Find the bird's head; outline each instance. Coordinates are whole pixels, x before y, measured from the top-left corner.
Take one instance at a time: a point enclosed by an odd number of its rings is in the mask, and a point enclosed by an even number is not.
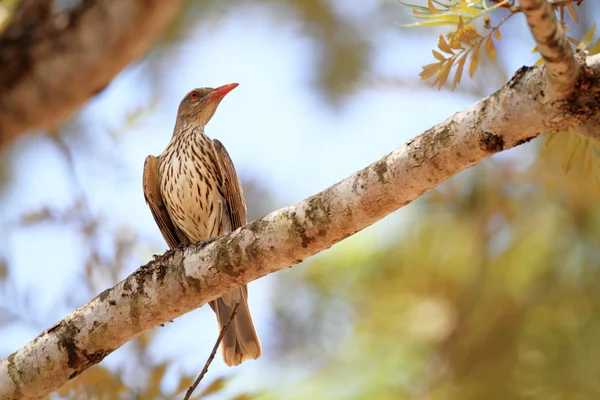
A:
[[[232,83],[215,88],[198,88],[191,91],[184,97],[180,104],[178,111],[178,117],[184,124],[196,123],[205,126],[213,116],[218,106],[226,94],[239,85],[236,83]]]

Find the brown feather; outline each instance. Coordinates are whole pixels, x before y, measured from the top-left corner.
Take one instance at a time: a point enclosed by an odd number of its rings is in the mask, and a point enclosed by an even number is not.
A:
[[[223,340],[223,355],[225,362],[229,365],[236,365],[248,358],[256,359],[260,356],[262,351],[260,341],[254,327],[247,301],[248,293],[246,284],[238,290],[228,293],[210,304],[216,313],[220,327],[225,324],[235,305],[239,301],[238,313],[233,321],[234,325],[233,329],[230,328]],[[246,215],[247,211],[241,183],[236,172],[233,162],[223,144],[215,138],[213,144],[219,168],[223,181],[221,188],[225,198],[227,207],[223,214],[228,213],[230,222],[221,221],[221,226],[234,230],[246,224]],[[222,219],[227,217],[223,215]]]
[[[174,225],[164,204],[160,190],[160,179],[158,173],[158,165],[159,161],[157,157],[150,155],[145,160],[143,175],[143,185],[144,197],[159,228],[163,237],[171,249],[176,248],[183,240],[184,236],[178,228]]]
[[[238,177],[232,161],[227,151],[222,143],[218,140],[214,138],[213,143],[221,171],[224,178],[223,186],[223,190],[226,200],[231,221],[232,231],[246,224],[246,215],[247,211],[241,184]]]

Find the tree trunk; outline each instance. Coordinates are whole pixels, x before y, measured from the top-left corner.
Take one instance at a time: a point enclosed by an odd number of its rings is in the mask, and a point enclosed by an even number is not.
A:
[[[50,0],[23,0],[15,12],[12,21],[0,37],[0,147],[18,135],[30,130],[54,127],[71,114],[87,100],[107,86],[114,77],[131,62],[148,51],[156,38],[182,7],[184,0],[99,0],[95,1],[81,0],[74,9],[53,13]]]

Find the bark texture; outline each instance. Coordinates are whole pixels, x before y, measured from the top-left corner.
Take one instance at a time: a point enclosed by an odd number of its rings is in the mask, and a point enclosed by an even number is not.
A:
[[[286,207],[212,242],[193,245],[168,252],[145,265],[114,287],[105,291],[0,363],[0,399],[30,399],[42,397],[91,366],[101,361],[105,356],[141,333],[192,310],[246,283],[300,262],[308,257],[328,248],[412,201],[449,178],[494,154],[522,144],[543,133],[572,130],[595,134],[600,121],[600,55],[589,60],[589,74],[582,78],[584,85],[578,88],[578,101],[558,101],[544,93],[546,82],[543,68],[523,68],[499,91],[433,127],[373,164],[325,190],[293,206]]]
[[[22,133],[30,130],[53,127],[74,111],[85,101],[101,90],[128,64],[148,50],[156,38],[182,7],[184,0],[81,0],[73,9],[57,11],[52,9],[52,0],[23,0],[15,12],[12,21],[0,37],[0,146]]]
[[[568,40],[560,23],[556,18],[554,10],[551,4],[546,0],[520,0],[521,9],[525,15],[532,34],[537,44],[538,49],[547,67],[548,79],[551,88],[556,96],[563,98],[571,94],[578,76],[580,65],[574,57],[574,53]]]

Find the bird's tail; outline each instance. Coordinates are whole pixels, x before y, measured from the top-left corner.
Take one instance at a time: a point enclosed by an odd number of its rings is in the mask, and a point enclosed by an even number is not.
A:
[[[227,330],[223,338],[221,347],[224,361],[228,366],[233,366],[238,365],[246,359],[257,359],[261,354],[261,345],[254,326],[247,301],[247,289],[244,285],[244,287],[226,294],[218,299],[212,302],[213,309],[216,313],[220,330],[226,325],[235,306],[239,302],[236,313]]]

